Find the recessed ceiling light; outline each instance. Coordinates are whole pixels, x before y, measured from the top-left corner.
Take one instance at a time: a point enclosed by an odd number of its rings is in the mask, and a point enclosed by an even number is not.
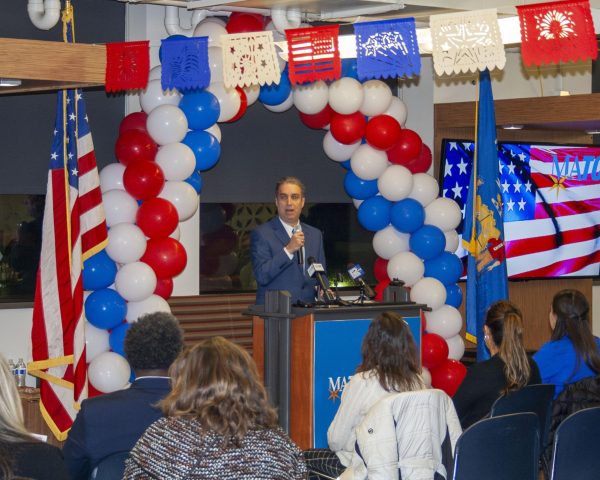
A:
[[[0,87],[16,87],[21,85],[22,81],[18,79],[17,79],[0,78]]]
[[[506,125],[502,126],[503,129],[508,130],[520,130],[524,128],[524,125],[518,124],[509,124],[511,125]]]

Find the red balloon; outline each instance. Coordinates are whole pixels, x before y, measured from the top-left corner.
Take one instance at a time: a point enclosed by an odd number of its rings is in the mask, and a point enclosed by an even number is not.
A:
[[[429,169],[432,163],[432,153],[430,149],[427,145],[423,144],[421,151],[417,157],[412,160],[403,164],[408,169],[413,173],[426,173]]]
[[[381,301],[383,300],[383,296],[384,290],[388,287],[390,283],[390,279],[386,279],[386,280],[379,281],[379,282],[374,289],[376,294],[375,299],[377,301]]]
[[[363,114],[358,111],[354,113],[345,115],[346,114],[333,113],[330,123],[330,130],[333,137],[339,142],[343,144],[352,144],[361,140],[365,133],[367,126],[366,120]]]
[[[445,391],[449,396],[453,396],[464,379],[466,375],[467,371],[466,367],[459,361],[451,359],[448,359],[438,367],[430,371],[432,379],[432,387]]]
[[[322,129],[329,125],[332,117],[334,113],[335,113],[328,103],[325,108],[319,112],[315,114],[306,114],[302,112],[299,112],[300,119],[304,124],[310,128],[315,129]]]
[[[142,111],[132,113],[123,118],[120,124],[119,131],[120,136],[124,132],[130,130],[138,130],[147,133],[147,129],[146,125],[147,119],[147,114]]]
[[[157,280],[157,285],[155,289],[154,294],[158,295],[167,300],[171,296],[173,289],[173,282],[172,278],[161,278]]]
[[[368,144],[374,148],[381,150],[388,150],[398,143],[402,129],[400,125],[396,119],[388,115],[377,115],[369,120],[366,127],[366,139]]]
[[[140,261],[147,263],[154,271],[158,279],[174,277],[183,271],[187,262],[187,255],[184,247],[180,242],[170,237],[164,237],[160,238],[152,238],[148,240],[146,250]]]
[[[240,119],[245,113],[247,109],[248,102],[247,100],[247,96],[244,90],[240,87],[236,85],[235,89],[240,96],[240,107],[237,113],[229,120],[225,123],[232,123]]]
[[[426,333],[423,337],[421,342],[422,358],[422,363],[426,368],[431,369],[435,368],[442,364],[448,357],[449,350],[448,345],[444,338],[434,333]]]
[[[237,244],[238,238],[236,232],[228,225],[223,225],[219,230],[209,233],[203,235],[203,242],[206,252],[210,255],[218,256],[227,254],[234,250]]]
[[[124,131],[118,138],[115,145],[115,156],[122,164],[126,166],[130,163],[142,160],[150,161],[154,160],[158,149],[157,145],[147,133],[143,131],[134,129]]]
[[[384,259],[378,256],[374,263],[373,269],[374,275],[377,281],[380,282],[384,280],[389,280],[389,277],[387,271],[388,260]]]
[[[403,165],[415,159],[420,154],[423,143],[419,135],[411,129],[401,129],[399,138],[396,144],[392,148],[387,151],[388,160],[394,164]]]
[[[123,175],[123,183],[127,192],[131,194],[134,198],[143,200],[155,197],[160,193],[164,185],[165,179],[163,171],[157,163],[153,161],[141,160],[132,163],[127,166]]]
[[[175,231],[179,221],[178,213],[174,205],[166,199],[156,197],[147,199],[138,209],[136,216],[136,223],[148,238],[166,237]]]
[[[258,14],[254,14],[238,12],[233,12],[230,16],[225,28],[229,34],[251,32],[260,31],[264,30],[265,22],[265,17]]]

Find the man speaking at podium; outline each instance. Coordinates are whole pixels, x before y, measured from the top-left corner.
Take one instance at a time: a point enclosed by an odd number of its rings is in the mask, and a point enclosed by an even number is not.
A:
[[[276,195],[275,200],[278,216],[256,228],[251,235],[251,260],[257,284],[256,304],[264,304],[266,290],[287,290],[291,295],[292,303],[300,302],[313,303],[315,299],[317,281],[309,276],[307,272],[308,264],[307,259],[312,257],[325,268],[325,258],[322,235],[320,230],[299,221],[305,201],[305,187],[297,177],[288,176],[282,178],[277,182],[275,190]]]

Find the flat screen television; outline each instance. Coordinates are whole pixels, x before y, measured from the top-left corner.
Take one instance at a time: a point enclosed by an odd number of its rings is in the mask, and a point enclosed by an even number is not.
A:
[[[600,267],[600,147],[587,145],[560,145],[518,142],[498,142],[498,162],[500,187],[503,203],[505,243],[509,279],[598,276]],[[442,146],[442,161],[440,173],[441,194],[456,201],[460,206],[464,217],[475,144],[469,140],[445,139]],[[467,255],[460,245],[456,253],[462,258]],[[462,236],[463,221],[457,231]]]

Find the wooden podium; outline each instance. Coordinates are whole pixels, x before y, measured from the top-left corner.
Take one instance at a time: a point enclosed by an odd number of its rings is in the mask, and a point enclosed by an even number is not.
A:
[[[278,407],[280,423],[301,449],[326,447],[326,431],[338,408],[343,387],[355,371],[361,360],[360,347],[370,321],[383,311],[393,311],[403,316],[410,327],[420,352],[421,336],[421,315],[425,305],[369,303],[361,305],[308,308],[291,307],[284,294],[268,305],[250,307],[249,313],[253,313],[253,354],[271,401]]]

